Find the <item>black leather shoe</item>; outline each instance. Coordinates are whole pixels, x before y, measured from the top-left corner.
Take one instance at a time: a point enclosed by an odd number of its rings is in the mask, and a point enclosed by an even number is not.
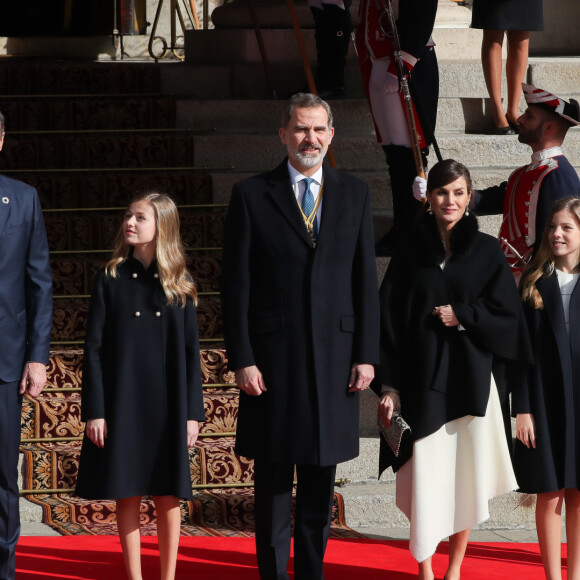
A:
[[[502,127],[494,127],[493,132],[494,135],[515,135],[516,133],[509,124],[508,126]]]

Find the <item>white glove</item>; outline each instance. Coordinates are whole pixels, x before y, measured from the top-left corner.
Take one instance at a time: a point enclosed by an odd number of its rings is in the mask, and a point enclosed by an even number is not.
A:
[[[427,186],[427,180],[419,176],[416,176],[412,185],[413,195],[416,200],[423,202],[426,198]]]

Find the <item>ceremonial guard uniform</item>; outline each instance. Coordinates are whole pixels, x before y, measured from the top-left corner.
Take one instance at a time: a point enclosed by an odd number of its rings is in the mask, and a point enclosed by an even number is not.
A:
[[[530,261],[541,240],[550,208],[555,200],[572,195],[580,195],[580,180],[576,171],[564,155],[560,145],[533,152],[531,164],[519,168],[512,173],[507,181],[498,186],[478,192],[477,210],[479,214],[487,214],[503,212],[504,217],[499,235],[499,239],[509,264],[518,281],[524,268]],[[572,124],[578,124],[577,113],[570,104],[549,93],[524,84],[524,91],[528,105],[538,105],[551,107],[554,112],[568,120]]]
[[[555,147],[532,154],[532,164],[516,169],[508,180],[504,202],[504,217],[499,236],[505,254],[512,268],[519,269],[528,263],[535,248],[539,244],[545,224],[545,217],[554,201],[562,196],[562,192],[580,195],[580,186],[576,172],[567,159],[563,156],[561,147]],[[557,170],[552,178],[547,178]],[[540,205],[540,191],[542,192]]]
[[[359,9],[360,22],[356,31],[356,46],[366,91],[374,121],[377,139],[385,152],[390,177],[393,202],[393,228],[377,245],[377,254],[391,254],[399,236],[412,222],[419,204],[413,199],[412,184],[417,173],[412,148],[412,140],[406,118],[393,55],[394,49],[385,0],[362,0]],[[413,101],[418,143],[422,151],[423,165],[427,163],[428,146],[432,143],[436,120],[439,85],[438,65],[431,36],[437,11],[438,0],[393,0],[391,4],[396,21],[402,59],[409,72],[410,88]]]

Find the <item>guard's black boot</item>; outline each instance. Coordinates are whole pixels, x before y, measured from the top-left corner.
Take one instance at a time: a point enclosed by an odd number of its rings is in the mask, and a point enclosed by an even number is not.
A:
[[[382,147],[385,153],[390,177],[393,208],[393,227],[375,245],[375,252],[377,256],[392,256],[402,235],[411,229],[416,218],[417,212],[421,205],[413,196],[412,186],[417,173],[412,148],[396,145],[388,145]],[[426,156],[423,152],[423,161],[425,168],[427,165]]]
[[[323,4],[323,10],[311,6],[311,11],[314,17],[318,67],[317,65],[316,83],[319,96],[324,99],[341,98],[345,92],[345,83],[344,72],[349,45],[352,26],[350,15],[348,8],[343,10],[337,6],[329,4]]]

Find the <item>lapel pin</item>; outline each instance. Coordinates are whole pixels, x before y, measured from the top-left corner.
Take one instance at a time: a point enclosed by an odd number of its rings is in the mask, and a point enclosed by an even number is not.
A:
[[[2,200],[3,203],[5,204],[9,204],[9,198],[7,197],[3,197]]]

